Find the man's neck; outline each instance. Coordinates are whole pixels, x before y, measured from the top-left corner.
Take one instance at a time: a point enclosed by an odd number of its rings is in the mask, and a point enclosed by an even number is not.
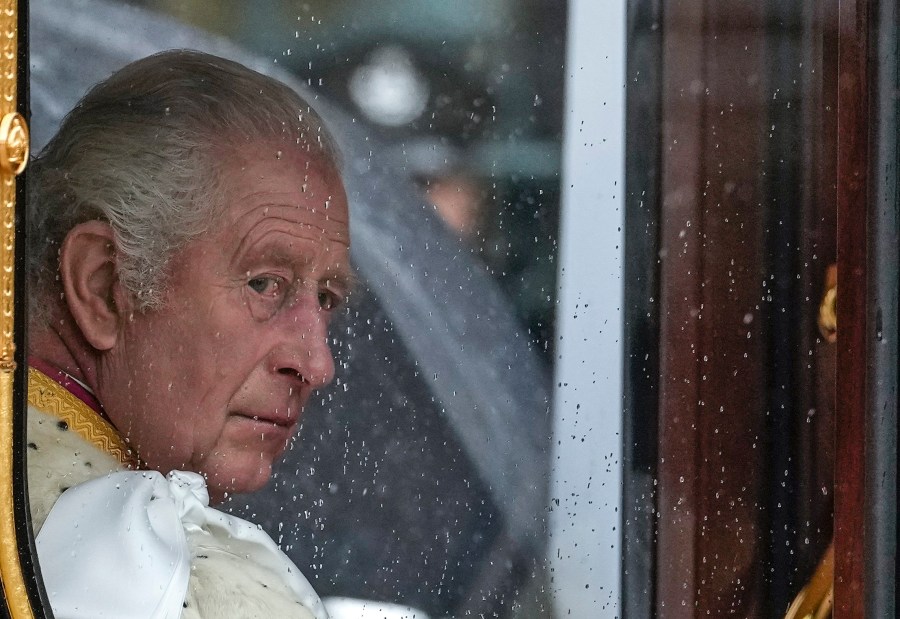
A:
[[[69,318],[54,322],[54,326],[33,325],[29,334],[29,356],[36,357],[67,374],[92,392],[97,393],[96,354],[72,326]]]

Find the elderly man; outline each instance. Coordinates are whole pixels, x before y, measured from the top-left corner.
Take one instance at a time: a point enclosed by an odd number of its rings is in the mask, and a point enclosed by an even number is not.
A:
[[[32,314],[30,327],[29,488],[42,569],[56,617],[201,617],[324,617],[321,603],[294,565],[255,526],[207,507],[232,493],[257,490],[270,478],[273,462],[287,446],[311,392],[331,381],[335,369],[327,341],[328,318],[344,300],[350,280],[347,202],[330,138],[310,106],[286,86],[230,61],[194,52],[172,51],[134,62],[91,90],[64,121],[57,135],[32,164],[31,221]]]

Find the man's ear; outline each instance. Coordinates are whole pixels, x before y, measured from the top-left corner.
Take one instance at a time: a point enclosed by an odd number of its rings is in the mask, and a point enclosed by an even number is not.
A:
[[[59,269],[64,295],[64,302],[87,342],[97,350],[104,351],[113,347],[117,338],[124,308],[117,307],[113,297],[118,283],[116,268],[116,254],[113,231],[108,223],[100,221],[89,221],[77,225],[70,230],[62,244],[59,256]]]

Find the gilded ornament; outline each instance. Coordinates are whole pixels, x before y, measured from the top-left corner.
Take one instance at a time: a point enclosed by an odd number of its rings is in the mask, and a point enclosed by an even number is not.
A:
[[[5,114],[0,122],[0,167],[5,172],[18,175],[26,168],[30,151],[30,139],[27,124],[21,114],[14,112]]]

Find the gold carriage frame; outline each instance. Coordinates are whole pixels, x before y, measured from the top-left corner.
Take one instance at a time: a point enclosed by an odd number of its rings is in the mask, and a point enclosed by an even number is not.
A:
[[[25,303],[24,267],[16,265],[16,255],[23,256],[22,235],[16,236],[17,206],[24,212],[24,169],[28,161],[29,141],[26,121],[28,77],[27,48],[27,2],[0,0],[0,163],[0,202],[2,226],[0,233],[0,578],[4,600],[0,605],[0,616],[15,619],[51,617],[35,557],[26,488],[24,425],[25,396]],[[838,216],[848,223],[838,235],[844,249],[838,260],[842,291],[859,287],[860,272],[865,273],[865,257],[868,244],[865,213],[867,206],[864,184],[852,175],[871,178],[870,156],[866,149],[869,131],[866,116],[868,94],[873,88],[865,73],[877,59],[866,55],[864,42],[873,19],[870,0],[840,0],[841,82],[837,98],[841,127],[839,142],[841,171],[837,178]],[[863,541],[854,525],[861,525],[866,470],[864,433],[859,429],[841,440],[837,465],[856,464],[838,483],[839,505],[835,512],[836,617],[861,616],[867,583],[862,565]],[[866,375],[865,356],[851,354],[854,341],[864,347],[867,317],[858,304],[852,307],[853,294],[846,294],[838,305],[842,317],[842,337],[838,344],[843,378],[856,386],[837,405],[838,418],[852,428],[864,425],[865,389],[859,384]],[[850,267],[860,267],[855,274]]]
[[[16,202],[25,184],[16,180],[27,164],[29,155],[29,135],[26,121],[20,111],[26,109],[27,67],[24,41],[17,35],[27,19],[27,4],[11,0],[0,0],[0,127],[0,200],[2,235],[0,239],[0,573],[5,601],[0,613],[18,619],[35,617],[33,608],[44,606],[42,588],[35,569],[27,501],[22,434],[24,430],[22,416],[15,413],[22,410],[24,390],[24,333],[19,306],[25,295],[16,296],[15,292],[22,269],[15,269],[16,249],[21,240],[16,237]]]

